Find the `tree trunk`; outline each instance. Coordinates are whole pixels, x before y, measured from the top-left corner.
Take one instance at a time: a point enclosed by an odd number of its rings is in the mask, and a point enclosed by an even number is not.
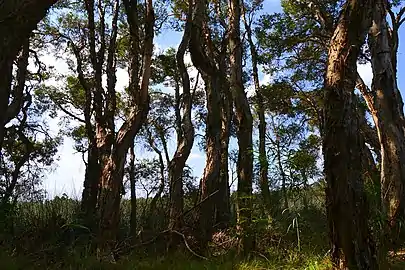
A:
[[[364,140],[365,143],[362,146],[362,161],[363,175],[364,183],[369,186],[378,187],[380,186],[380,172],[377,167],[377,163],[381,161],[380,149],[380,145],[376,129],[370,126],[366,118],[365,112],[359,108],[357,110],[359,121],[359,126],[360,134]],[[373,156],[373,151],[376,156],[376,162]],[[381,204],[379,204],[377,210],[381,209]]]
[[[101,188],[99,198],[99,211],[100,215],[99,236],[99,242],[98,247],[103,260],[107,259],[109,260],[113,260],[112,255],[113,248],[115,245],[116,238],[118,233],[118,227],[120,219],[121,184],[123,178],[126,152],[122,152],[124,148],[121,148],[121,152],[114,151],[103,168],[101,175]]]
[[[11,179],[10,184],[6,186],[1,202],[3,206],[5,206],[10,203],[10,199],[11,199],[15,190],[18,180],[20,176],[21,168],[29,161],[31,154],[33,154],[35,150],[34,151],[34,146],[32,142],[28,139],[24,133],[20,130],[18,133],[21,141],[25,148],[22,155],[19,159],[15,161],[14,165],[14,169],[11,175]],[[25,121],[21,124],[21,127],[26,124]]]
[[[251,22],[248,22],[246,16],[245,12],[245,8],[243,6],[243,19],[249,45],[252,63],[252,75],[254,83],[256,96],[256,112],[259,119],[259,124],[258,128],[259,134],[259,161],[260,167],[259,184],[264,204],[267,209],[265,210],[268,214],[271,206],[270,201],[270,193],[268,179],[268,162],[266,150],[266,126],[265,113],[262,94],[261,94],[259,77],[258,72],[258,65],[257,52],[256,47],[253,41],[251,25]]]
[[[201,182],[201,192],[200,201],[204,200],[213,194],[218,186],[218,179],[220,179],[221,149],[220,134],[221,126],[220,111],[219,105],[220,101],[219,95],[221,84],[216,76],[208,77],[203,75],[203,78],[206,84],[207,109],[208,111],[206,123],[206,164]],[[201,205],[200,222],[201,239],[200,242],[202,248],[205,248],[212,235],[214,222],[215,218],[214,214],[217,203],[218,194],[210,198]]]
[[[304,192],[303,197],[303,201],[304,209],[307,210],[308,210],[308,191],[309,191],[308,187],[309,187],[308,183],[308,179],[307,174],[305,169],[302,169],[301,171],[301,175],[303,182],[303,188]]]
[[[96,211],[97,203],[99,188],[100,170],[100,166],[98,154],[98,149],[94,140],[89,143],[88,149],[87,164],[85,174],[84,184],[84,188],[82,194],[81,209],[84,215],[85,223],[90,229],[95,227],[96,221]]]
[[[136,189],[135,168],[135,159],[134,142],[132,142],[129,151],[129,170],[130,192],[131,211],[130,218],[130,234],[132,238],[133,243],[134,242],[136,241],[137,233],[137,202]]]
[[[147,127],[147,131],[149,143],[150,146],[155,152],[158,156],[159,160],[160,174],[160,183],[158,187],[158,189],[155,195],[152,199],[149,208],[149,214],[148,218],[145,219],[146,228],[151,229],[155,227],[154,219],[156,212],[156,208],[158,200],[160,199],[162,194],[164,190],[165,182],[165,166],[163,157],[162,152],[157,147],[148,128]],[[163,145],[167,145],[166,144],[164,136],[160,136]]]
[[[192,8],[192,4],[191,0],[188,4],[188,12],[183,37],[178,49],[176,56],[176,61],[182,82],[184,111],[183,118],[179,117],[180,113],[180,99],[176,103],[177,117],[176,122],[181,123],[177,130],[177,147],[174,155],[169,164],[170,203],[170,214],[169,229],[174,230],[180,230],[183,224],[183,215],[182,217],[184,203],[183,192],[183,173],[186,162],[191,152],[194,141],[194,129],[191,118],[192,104],[192,100],[190,90],[190,79],[184,61],[184,56],[190,39]],[[172,240],[170,244],[176,245]],[[179,97],[179,92],[175,94]],[[171,240],[178,239],[176,237]]]
[[[8,113],[11,90],[13,65],[13,61],[17,58],[17,54],[21,49],[23,44],[28,38],[37,25],[45,16],[48,10],[57,0],[35,0],[31,1],[15,0],[6,0],[0,2],[0,31],[1,35],[0,40],[0,122],[0,153],[2,148],[4,137],[4,130]]]
[[[229,143],[230,131],[232,112],[232,97],[230,96],[229,89],[224,83],[222,88],[221,107],[221,130],[220,139],[221,145],[220,172],[220,176],[218,180],[218,186],[217,188],[218,192],[216,195],[217,200],[215,200],[216,204],[216,212],[215,223],[216,227],[220,229],[224,229],[228,227],[230,220],[230,199],[228,159],[229,159],[229,151],[228,153]]]
[[[205,200],[200,207],[200,212],[199,221],[200,227],[199,234],[197,235],[201,249],[205,249],[211,237],[213,228],[215,203],[213,196],[209,197],[213,193],[220,175],[221,146],[220,137],[221,123],[219,106],[220,102],[221,81],[219,76],[221,76],[211,55],[207,55],[205,50],[203,50],[204,42],[203,36],[207,34],[202,31],[207,29],[203,27],[207,19],[205,14],[207,6],[206,0],[197,0],[194,4],[191,32],[189,47],[192,62],[202,75],[205,84],[207,104],[206,137],[206,164],[201,182],[201,194],[200,199]]]
[[[216,190],[218,190],[215,201],[216,207],[215,227],[219,229],[224,229],[228,227],[231,218],[230,205],[229,169],[229,144],[233,105],[232,98],[229,87],[229,84],[224,75],[221,78],[221,90],[220,97],[221,101],[220,105],[221,129],[220,137],[221,147],[220,176],[218,180]],[[219,70],[220,74],[227,74],[227,40],[224,36],[221,46],[221,51],[218,56]]]
[[[281,158],[281,153],[279,136],[277,132],[276,133],[276,138],[275,143],[276,143],[277,159],[277,163],[281,177],[282,182],[281,187],[282,194],[283,198],[283,207],[284,209],[288,209],[289,207],[288,201],[287,184],[287,177],[285,172],[283,166]],[[277,127],[273,127],[275,128],[276,131],[277,129]]]
[[[371,13],[376,1],[370,0],[349,0],[343,8],[338,23],[331,40],[328,55],[327,69],[325,81],[325,116],[323,145],[325,174],[327,183],[327,212],[330,237],[332,244],[332,260],[336,269],[379,269],[378,263],[376,259],[376,248],[368,224],[369,209],[363,185],[361,157],[363,143],[359,134],[359,125],[355,106],[354,91],[356,76],[356,64],[360,50],[371,22]]]
[[[405,195],[404,191],[405,181],[405,121],[403,109],[403,102],[397,86],[393,60],[391,55],[390,36],[388,26],[386,19],[386,9],[387,1],[383,0],[377,0],[377,5],[373,15],[373,24],[369,32],[369,45],[371,53],[373,74],[372,86],[374,106],[378,108],[374,117],[381,146],[381,191],[383,211],[386,215],[388,224],[391,230],[391,241],[396,242],[405,213]]]
[[[231,53],[230,57],[231,77],[231,90],[235,106],[235,111],[237,130],[238,145],[239,149],[238,154],[237,168],[238,180],[238,224],[241,240],[241,248],[244,253],[248,253],[254,248],[253,243],[254,238],[252,234],[253,232],[251,225],[252,219],[252,185],[253,163],[252,132],[253,121],[248,101],[244,89],[242,78],[242,48],[240,36],[240,32],[241,4],[240,0],[231,0],[229,11],[230,22],[229,33],[230,37],[229,41],[229,45]]]
[[[130,147],[133,140],[146,119],[149,108],[149,98],[148,91],[151,72],[151,63],[153,48],[154,26],[154,13],[152,1],[148,0],[146,4],[143,47],[142,72],[139,86],[135,83],[139,82],[138,75],[136,71],[139,64],[137,52],[139,47],[138,25],[137,18],[138,14],[137,3],[128,0],[124,0],[125,11],[127,16],[127,20],[130,28],[131,40],[130,54],[131,58],[129,92],[134,103],[129,115],[118,131],[110,155],[103,165],[101,177],[100,205],[99,209],[100,213],[99,247],[103,256],[110,256],[112,246],[116,239],[120,217],[120,213],[119,209],[121,196],[121,191],[123,176],[123,171],[126,153]],[[109,114],[110,117],[114,117],[114,114]]]

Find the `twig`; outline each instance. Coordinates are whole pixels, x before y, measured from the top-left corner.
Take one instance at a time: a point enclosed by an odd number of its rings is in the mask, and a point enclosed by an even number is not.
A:
[[[209,259],[203,256],[198,254],[192,250],[188,244],[187,240],[186,239],[185,235],[175,230],[171,230],[171,232],[181,236],[183,238],[185,245],[190,252],[197,257],[201,259],[207,260]]]
[[[142,246],[147,245],[154,242],[155,241],[162,235],[167,233],[171,231],[169,230],[165,230],[159,233],[153,238],[145,242],[139,243],[140,244],[131,245],[130,248],[133,248]]]
[[[198,254],[194,251],[192,250],[187,241],[185,235],[175,230],[170,230],[168,229],[163,231],[158,234],[153,238],[152,239],[142,243],[129,246],[132,248],[139,247],[145,245],[147,245],[155,241],[162,235],[168,233],[174,233],[182,237],[183,240],[187,249],[195,256],[201,259],[208,260],[210,259]]]
[[[266,256],[259,252],[255,251],[252,252],[255,253],[266,260],[267,262],[271,263],[271,262]]]
[[[190,209],[186,211],[182,214],[181,215],[181,216],[185,216],[195,209],[196,208],[198,207],[213,196],[214,195],[220,191],[218,190],[216,190],[201,201]]]

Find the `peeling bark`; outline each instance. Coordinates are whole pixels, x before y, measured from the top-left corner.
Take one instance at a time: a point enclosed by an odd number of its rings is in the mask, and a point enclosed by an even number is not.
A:
[[[388,2],[384,0],[377,0],[377,4],[373,14],[373,23],[369,32],[369,45],[371,53],[373,74],[372,89],[374,95],[372,96],[374,105],[376,109],[376,116],[374,117],[381,146],[381,191],[383,210],[387,217],[387,221],[391,231],[392,229],[391,241],[396,242],[400,228],[400,222],[404,219],[405,213],[405,195],[404,191],[405,181],[405,121],[402,98],[397,86],[395,69],[396,63],[393,63],[392,52],[393,48],[390,45],[390,39],[389,28],[386,18],[386,6]]]
[[[332,260],[336,269],[379,269],[378,263],[376,259],[376,248],[368,223],[369,210],[363,185],[361,159],[363,142],[359,134],[359,126],[354,99],[354,90],[356,78],[356,64],[360,50],[371,22],[372,10],[375,6],[375,0],[349,0],[343,8],[336,28],[330,42],[325,83],[325,114],[323,146],[324,152],[324,163],[327,186],[327,212],[332,248]]]
[[[207,4],[206,0],[196,0],[194,4],[193,11],[191,33],[189,45],[189,50],[191,54],[191,59],[194,65],[202,75],[202,77],[205,83],[207,104],[206,137],[206,164],[201,182],[201,194],[200,199],[203,200],[207,198],[213,193],[216,186],[216,182],[220,176],[221,145],[220,138],[221,123],[219,106],[220,102],[221,81],[219,72],[212,56],[206,54],[205,47],[209,48],[209,43],[203,38],[208,35],[208,29],[203,25],[207,18],[206,14]],[[199,224],[200,226],[198,238],[201,248],[205,249],[211,237],[213,229],[215,202],[212,195],[208,200],[204,201],[200,208]]]
[[[134,28],[138,25],[134,18],[137,18],[137,3],[127,0],[123,0],[131,35],[131,69],[129,89],[135,103],[127,119],[122,125],[117,133],[111,153],[103,165],[101,177],[100,205],[100,232],[99,239],[101,243],[100,247],[103,252],[109,252],[115,243],[119,222],[119,210],[121,195],[121,188],[123,177],[123,171],[126,154],[136,134],[137,134],[145,120],[149,109],[149,97],[148,93],[149,81],[151,73],[151,63],[153,48],[154,26],[154,13],[152,4],[152,0],[148,0],[146,7],[144,50],[142,65],[143,69],[139,86],[135,83],[139,81],[136,71],[139,64],[138,59],[138,55],[133,54],[139,49],[138,30]]]

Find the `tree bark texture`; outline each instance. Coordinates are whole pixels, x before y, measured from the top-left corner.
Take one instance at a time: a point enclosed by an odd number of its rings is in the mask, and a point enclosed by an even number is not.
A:
[[[206,135],[206,164],[201,182],[201,200],[208,198],[200,207],[199,226],[200,226],[198,238],[201,249],[205,249],[211,237],[213,230],[215,202],[215,196],[208,197],[213,194],[220,175],[221,146],[220,137],[221,126],[220,111],[220,100],[221,82],[219,73],[213,58],[207,54],[204,48],[205,41],[203,37],[207,34],[207,28],[203,26],[207,19],[206,13],[207,5],[207,1],[203,0],[196,0],[194,4],[189,48],[191,55],[191,59],[194,65],[202,75],[202,77],[205,83],[207,106]]]
[[[244,89],[242,78],[242,48],[240,34],[241,4],[240,0],[231,0],[229,3],[229,30],[230,62],[231,74],[230,83],[235,109],[236,123],[237,127],[238,149],[239,147],[237,164],[238,186],[237,194],[238,198],[238,224],[241,241],[241,248],[245,254],[250,252],[253,248],[252,221],[252,185],[253,163],[252,133],[253,125],[253,120],[248,101]]]
[[[218,198],[216,201],[216,209],[215,226],[220,229],[224,229],[228,227],[230,220],[231,216],[230,209],[230,199],[229,176],[229,150],[229,143],[230,133],[232,114],[232,98],[230,94],[229,87],[227,84],[222,84],[221,101],[221,132],[220,136],[221,148],[220,175],[217,188],[218,192],[216,196]]]
[[[331,254],[335,269],[379,269],[378,263],[376,259],[376,248],[368,223],[369,210],[363,185],[361,159],[363,142],[359,134],[359,126],[354,99],[354,90],[356,78],[356,62],[362,45],[371,22],[372,10],[375,6],[375,0],[348,0],[343,8],[337,25],[330,42],[325,83],[325,114],[323,147],[324,153],[324,165],[327,184],[327,211],[332,249]]]
[[[139,80],[137,71],[139,63],[139,56],[134,52],[138,52],[139,44],[137,13],[138,11],[136,1],[123,0],[131,35],[131,51],[130,76],[129,91],[133,101],[133,107],[127,118],[119,129],[112,145],[112,149],[108,157],[104,162],[101,175],[101,188],[99,202],[100,221],[99,230],[99,239],[102,252],[109,252],[116,239],[120,217],[119,210],[123,177],[123,172],[126,154],[136,134],[137,134],[145,120],[149,109],[149,97],[148,93],[149,81],[151,73],[151,64],[153,48],[154,26],[154,13],[152,0],[148,0],[146,5],[144,29],[145,29],[143,44],[143,53],[141,79]],[[115,112],[115,92],[109,92],[111,95],[111,106],[107,106],[107,120],[113,121],[114,114],[109,111],[111,107]],[[139,86],[136,84],[139,81]]]
[[[381,191],[383,210],[387,217],[387,221],[392,231],[391,240],[397,239],[400,228],[400,222],[403,221],[405,212],[405,195],[404,191],[405,181],[405,121],[402,98],[397,86],[395,70],[391,52],[389,27],[386,18],[386,11],[387,1],[383,0],[377,0],[377,4],[373,14],[373,23],[369,32],[369,45],[371,54],[373,74],[372,89],[374,94],[371,98],[376,109],[373,114],[381,147]]]
[[[221,129],[220,133],[221,151],[220,172],[220,176],[218,180],[217,187],[218,192],[216,196],[215,205],[215,211],[216,215],[215,220],[215,227],[218,229],[224,229],[228,227],[231,218],[230,201],[229,172],[229,144],[231,128],[231,123],[233,114],[233,102],[229,84],[225,76],[228,72],[227,61],[227,53],[228,41],[224,36],[221,46],[221,50],[217,57],[217,60],[220,74],[224,74],[220,78],[221,82],[220,105]]]

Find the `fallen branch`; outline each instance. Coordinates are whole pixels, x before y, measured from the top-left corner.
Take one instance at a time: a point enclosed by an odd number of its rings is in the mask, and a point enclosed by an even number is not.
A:
[[[203,256],[198,254],[192,250],[188,244],[187,240],[186,239],[185,235],[175,230],[171,230],[171,232],[176,234],[182,237],[184,241],[185,245],[190,252],[197,257],[201,259],[207,260],[209,259]]]
[[[175,230],[171,230],[167,229],[169,230],[165,230],[159,233],[153,238],[145,242],[133,245],[130,246],[131,249],[142,246],[150,244],[157,240],[158,238],[164,234],[169,233],[174,233],[182,237],[182,238],[187,249],[195,256],[201,259],[208,260],[210,259],[198,254],[194,251],[191,248],[188,243],[185,235]]]

